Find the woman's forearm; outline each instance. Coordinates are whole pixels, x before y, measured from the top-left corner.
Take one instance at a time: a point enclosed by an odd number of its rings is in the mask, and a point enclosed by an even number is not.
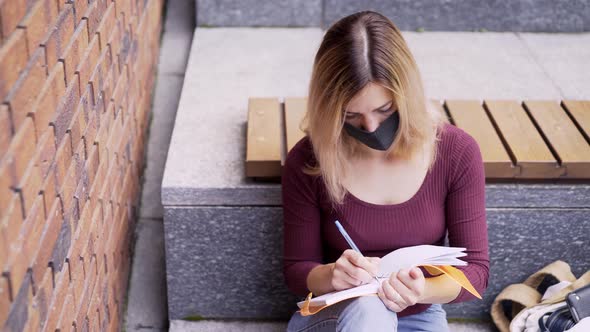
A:
[[[455,299],[459,294],[461,290],[461,286],[454,282],[451,278],[444,274],[440,274],[442,275],[425,279],[425,287],[423,296],[418,301],[418,303],[447,303]]]
[[[332,278],[332,272],[334,263],[317,266],[310,271],[306,280],[309,290],[313,293],[314,297],[317,296],[334,291],[331,280]]]

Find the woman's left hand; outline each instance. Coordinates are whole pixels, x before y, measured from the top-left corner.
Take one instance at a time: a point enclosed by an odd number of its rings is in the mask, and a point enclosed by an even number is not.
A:
[[[417,266],[410,269],[401,269],[396,273],[392,274],[388,280],[382,282],[378,292],[378,297],[382,300],[386,307],[395,312],[399,312],[419,302],[424,293],[425,285],[425,279],[421,270]]]

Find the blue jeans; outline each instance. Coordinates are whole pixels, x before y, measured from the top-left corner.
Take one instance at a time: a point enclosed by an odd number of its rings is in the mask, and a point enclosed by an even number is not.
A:
[[[294,313],[288,324],[287,331],[291,332],[332,331],[367,331],[371,332],[388,331],[404,332],[409,331],[425,331],[448,332],[449,328],[446,317],[446,313],[440,304],[433,304],[426,310],[420,313],[399,318],[396,313],[388,309],[377,296],[364,296],[343,301],[328,307],[313,315],[304,317],[298,312]]]

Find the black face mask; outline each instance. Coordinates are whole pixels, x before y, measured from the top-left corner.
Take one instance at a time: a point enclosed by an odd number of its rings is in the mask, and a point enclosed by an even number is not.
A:
[[[372,132],[365,131],[347,123],[344,124],[344,128],[349,135],[373,149],[384,151],[388,149],[393,143],[398,131],[399,123],[399,111],[396,111],[382,122],[376,130]]]

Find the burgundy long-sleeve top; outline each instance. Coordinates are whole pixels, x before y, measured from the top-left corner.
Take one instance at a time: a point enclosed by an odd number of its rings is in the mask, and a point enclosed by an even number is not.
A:
[[[365,256],[381,257],[398,248],[423,244],[443,245],[447,230],[449,246],[466,248],[467,256],[460,258],[469,264],[459,267],[482,296],[487,287],[489,271],[488,243],[485,204],[485,177],[481,152],[474,138],[461,129],[446,123],[441,129],[441,140],[437,143],[438,155],[432,169],[427,174],[417,193],[407,201],[398,204],[380,205],[363,201],[350,193],[346,194],[343,204],[334,209],[329,199],[321,176],[314,176],[303,173],[304,165],[315,165],[316,161],[310,140],[306,137],[299,141],[288,153],[282,175],[282,194],[284,222],[284,249],[283,272],[287,286],[295,295],[306,296],[310,291],[305,283],[310,270],[319,265],[335,262],[349,246],[334,224],[338,219]],[[427,309],[431,304],[415,304],[398,313],[401,317],[421,312]],[[458,296],[449,303],[461,302],[476,299],[473,295],[462,288]]]

